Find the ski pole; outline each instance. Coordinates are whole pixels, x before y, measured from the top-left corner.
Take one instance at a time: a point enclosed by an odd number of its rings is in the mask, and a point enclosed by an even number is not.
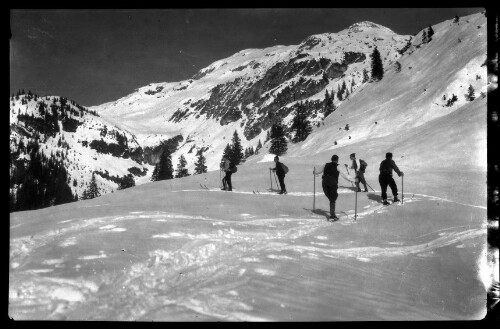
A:
[[[354,219],[357,220],[357,195],[358,193],[356,189],[355,196],[355,214]]]
[[[348,175],[351,175],[349,173],[347,164],[345,164],[345,165]],[[354,188],[354,185],[351,181],[351,184]]]
[[[403,205],[404,199],[404,176],[405,175],[401,176],[402,180],[402,198],[401,202]]]
[[[315,168],[314,166],[313,177],[313,212],[315,212],[315,176],[316,178],[315,172]]]
[[[274,174],[274,175],[277,188],[278,190],[278,185],[279,187],[276,175],[275,171]]]
[[[272,177],[271,172],[271,168],[269,168],[270,172],[270,177],[271,187],[271,191],[272,189],[272,179],[271,175]]]
[[[373,191],[374,192],[376,191],[367,183],[366,182],[367,186],[369,186]]]

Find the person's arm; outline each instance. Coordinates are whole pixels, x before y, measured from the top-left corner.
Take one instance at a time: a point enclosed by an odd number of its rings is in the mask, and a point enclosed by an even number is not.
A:
[[[317,176],[320,174],[322,174],[324,170],[324,166],[320,167],[317,167],[319,168],[314,167],[313,174]]]
[[[393,160],[391,162],[392,167],[394,170],[398,175],[400,177],[405,174],[399,170],[399,169]]]
[[[345,174],[341,171],[339,171],[339,174],[345,179],[351,182],[355,182],[354,181],[350,176]]]

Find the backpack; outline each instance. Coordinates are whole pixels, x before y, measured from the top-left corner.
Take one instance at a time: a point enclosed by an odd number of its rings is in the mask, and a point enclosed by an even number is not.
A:
[[[237,168],[232,162],[229,167],[229,170],[232,172],[230,173],[235,173],[237,172]]]
[[[360,171],[364,172],[368,164],[363,160],[361,159],[359,160],[360,164]]]
[[[281,163],[282,169],[284,170],[285,174],[289,172],[289,169],[285,164]]]

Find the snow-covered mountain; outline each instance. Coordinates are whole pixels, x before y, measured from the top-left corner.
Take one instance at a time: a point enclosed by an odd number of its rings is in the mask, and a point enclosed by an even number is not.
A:
[[[486,57],[486,17],[479,13],[461,18],[459,22],[449,20],[432,26],[434,34],[429,42],[424,41],[424,29],[414,36],[400,36],[387,28],[371,22],[361,22],[337,33],[327,33],[310,36],[298,45],[243,50],[227,58],[215,62],[200,71],[191,79],[179,82],[152,83],[119,100],[89,108],[100,116],[86,116],[94,121],[83,124],[70,134],[61,130],[44,148],[50,152],[60,136],[68,142],[67,151],[74,154],[65,159],[71,181],[76,178],[80,185],[71,188],[80,195],[92,171],[110,173],[98,177],[104,193],[117,189],[117,179],[109,180],[110,176],[122,177],[132,170],[137,184],[149,181],[153,166],[158,159],[160,142],[171,139],[173,151],[172,163],[176,164],[180,155],[184,155],[188,163],[188,169],[192,173],[198,150],[204,150],[209,170],[217,170],[223,150],[236,130],[242,139],[243,148],[256,146],[259,141],[264,142],[272,122],[281,121],[290,126],[298,101],[308,101],[308,117],[314,127],[312,134],[303,142],[289,145],[287,156],[299,156],[363,142],[392,135],[395,143],[408,136],[412,128],[424,129],[440,117],[460,109],[469,102],[464,96],[472,85],[476,97],[484,97],[487,88]],[[379,82],[364,81],[363,70],[371,71],[371,55],[375,46],[380,52],[385,70],[385,77]],[[37,114],[35,101],[28,104],[13,99],[11,103],[11,125],[16,128],[18,111]],[[115,136],[124,135],[125,146],[131,149],[125,153],[104,151],[107,155],[101,157],[96,142],[106,146],[119,143]],[[457,161],[464,165],[455,149],[445,146],[439,152],[448,152],[455,162],[437,162],[435,166],[453,166]],[[325,95],[327,91],[335,95],[333,99],[336,109],[326,118]],[[350,94],[346,99],[338,99],[337,90],[345,83]],[[426,164],[436,155],[430,154],[424,158],[413,158],[416,167]],[[414,136],[416,154],[422,154],[431,149],[417,143],[419,136]],[[482,167],[484,162],[468,157],[465,166]],[[81,143],[86,140],[90,143],[94,140],[94,147],[87,147]],[[18,140],[16,129],[12,129],[12,140]],[[446,106],[454,95],[458,98],[451,106]],[[445,138],[435,141],[444,145]],[[463,132],[474,134],[473,129]],[[111,131],[106,134],[104,126]],[[317,140],[325,142],[318,146]],[[262,152],[269,148],[268,142]],[[16,143],[11,150],[16,152]],[[128,158],[127,153],[136,155]]]
[[[179,82],[150,84],[119,100],[90,108],[118,126],[133,132],[141,145],[155,145],[159,140],[181,134],[186,142],[174,155],[174,161],[181,153],[185,156],[191,169],[195,161],[195,153],[189,151],[194,148],[206,148],[208,170],[217,169],[223,150],[236,130],[241,137],[243,147],[257,146],[259,138],[263,143],[273,121],[281,120],[290,125],[296,103],[300,100],[311,100],[309,117],[313,125],[323,121],[325,90],[336,92],[345,81],[351,92],[363,86],[363,69],[370,71],[370,55],[376,46],[380,51],[384,65],[388,67],[400,57],[399,51],[407,44],[411,37],[398,35],[389,29],[374,23],[361,22],[337,33],[327,33],[310,36],[298,45],[269,47],[264,49],[247,49],[213,63],[200,71],[191,79]],[[343,102],[335,100],[336,105]]]
[[[48,158],[52,157],[62,162],[67,172],[68,183],[73,193],[81,197],[91,179],[93,172],[97,173],[96,180],[102,194],[116,190],[121,179],[130,173],[137,179],[144,177],[150,167],[144,159],[144,152],[142,148],[137,142],[135,136],[129,132],[118,128],[101,118],[98,114],[62,97],[47,96],[41,97],[31,93],[11,96],[10,107],[10,124],[11,178],[16,175],[16,171],[21,167],[25,168],[30,159],[29,144],[36,141],[39,146],[39,152]]]

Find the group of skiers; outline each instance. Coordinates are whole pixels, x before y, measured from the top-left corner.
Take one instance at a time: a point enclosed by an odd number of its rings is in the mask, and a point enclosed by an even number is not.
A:
[[[351,166],[344,164],[346,167],[354,170],[355,175],[354,179],[348,174],[346,175],[337,168],[339,159],[338,155],[333,155],[330,162],[325,164],[322,168],[314,168],[313,175],[317,176],[322,174],[322,188],[325,195],[328,199],[330,203],[330,219],[334,221],[339,220],[335,213],[335,206],[338,195],[338,179],[339,175],[350,182],[355,183],[357,192],[368,192],[367,183],[364,176],[367,164],[363,159],[356,159],[355,153],[350,154]],[[405,175],[397,166],[392,158],[392,153],[388,152],[385,159],[380,163],[379,170],[379,183],[381,187],[381,196],[384,205],[389,205],[387,198],[387,187],[390,187],[393,195],[393,202],[399,202],[397,186],[393,178],[393,169],[400,177]],[[224,157],[220,167],[226,174],[222,180],[223,186],[222,190],[232,191],[231,176],[237,169],[226,156]],[[274,156],[275,168],[268,168],[273,171],[278,178],[280,189],[279,194],[287,194],[287,192],[284,180],[288,169],[284,164],[279,161],[279,156]],[[361,190],[359,183],[364,185],[364,190]]]
[[[329,199],[330,205],[330,219],[334,221],[339,220],[335,213],[335,205],[338,195],[337,191],[338,187],[338,179],[339,175],[351,182],[355,182],[357,192],[362,192],[359,186],[360,181],[364,186],[363,192],[368,192],[367,185],[364,175],[367,164],[362,160],[357,160],[354,152],[349,156],[352,161],[351,169],[354,169],[355,173],[355,177],[354,181],[350,176],[339,171],[337,167],[339,158],[337,155],[333,155],[330,162],[325,164],[322,169],[317,170],[314,167],[313,174],[317,176],[322,173],[322,186],[325,196]],[[390,186],[393,196],[393,202],[399,202],[397,186],[392,176],[393,169],[400,176],[404,176],[395,163],[392,159],[392,153],[388,152],[386,155],[386,159],[381,162],[379,169],[379,182],[382,191],[381,196],[384,205],[389,205],[387,198],[387,187]]]

